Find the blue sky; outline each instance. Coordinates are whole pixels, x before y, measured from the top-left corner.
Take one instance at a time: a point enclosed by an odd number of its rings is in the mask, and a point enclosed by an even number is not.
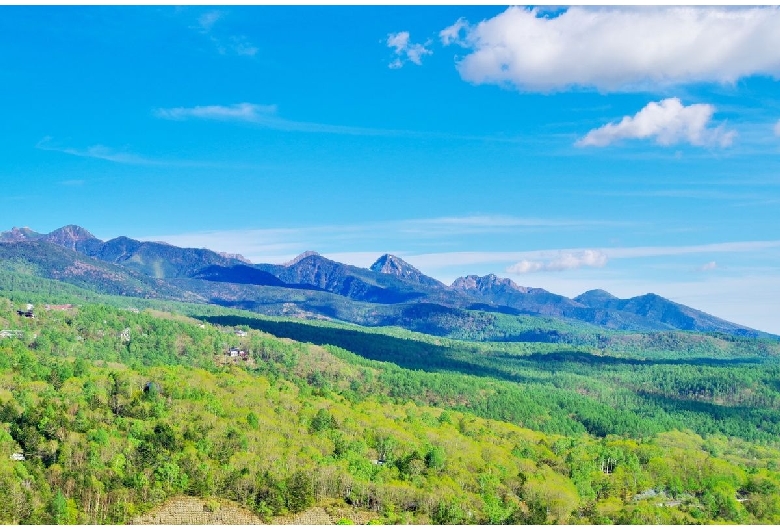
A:
[[[0,158],[0,227],[27,226],[43,233],[73,222],[106,239],[122,235],[243,254],[255,262],[282,262],[309,248],[341,261],[366,267],[383,252],[394,253],[446,283],[461,275],[494,273],[569,296],[600,287],[622,297],[652,292],[743,324],[780,334],[777,301],[780,297],[780,11],[775,8],[615,8],[531,9],[499,7],[150,7],[0,7],[0,82],[3,86]]]

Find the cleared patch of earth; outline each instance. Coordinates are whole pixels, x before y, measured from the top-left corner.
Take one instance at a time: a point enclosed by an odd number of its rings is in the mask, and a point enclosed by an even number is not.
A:
[[[273,517],[266,523],[256,515],[232,501],[223,499],[204,499],[188,496],[176,496],[147,513],[132,520],[129,524],[154,525],[259,525],[263,524],[286,525],[325,525],[336,524],[340,521],[348,520],[356,524],[365,524],[377,518],[377,514],[373,512],[353,509],[340,503],[333,503],[324,507],[314,507],[300,513]]]

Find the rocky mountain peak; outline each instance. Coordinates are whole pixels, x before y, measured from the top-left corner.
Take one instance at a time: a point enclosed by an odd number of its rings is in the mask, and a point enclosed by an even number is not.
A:
[[[509,289],[525,293],[529,292],[532,290],[518,285],[510,279],[506,278],[501,278],[492,273],[484,276],[471,275],[457,278],[452,284],[451,287],[458,290],[466,290],[464,291],[475,290],[481,292],[491,291],[497,289]]]
[[[217,252],[218,255],[224,258],[229,259],[236,260],[242,262],[246,264],[251,264],[251,261],[242,255],[243,254],[237,253]]]
[[[99,241],[96,237],[87,230],[77,225],[68,225],[53,231],[42,238],[47,241],[76,251],[80,243],[92,240]]]
[[[459,277],[452,282],[451,287],[458,290],[477,290],[477,279],[480,278],[476,275],[469,275],[464,277]]]
[[[293,259],[283,264],[286,267],[292,266],[305,259],[311,256],[320,256],[319,252],[313,251],[305,251],[297,256]]]
[[[413,271],[420,272],[412,266],[400,258],[390,254],[384,254],[379,258],[370,266],[370,270],[377,272],[399,276],[403,276],[405,271]]]
[[[0,232],[0,242],[19,242],[39,239],[43,236],[27,227],[17,228],[19,227],[14,227],[9,231]]]
[[[439,281],[425,275],[413,266],[398,257],[391,254],[384,254],[379,258],[370,266],[370,270],[378,273],[392,275],[402,279],[407,280],[426,285],[437,286],[441,285]]]
[[[617,297],[606,291],[601,289],[594,289],[585,292],[574,298],[574,300],[586,305],[601,304],[618,299]]]

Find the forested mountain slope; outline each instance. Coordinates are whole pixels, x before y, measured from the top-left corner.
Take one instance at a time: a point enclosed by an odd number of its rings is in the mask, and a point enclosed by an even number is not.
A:
[[[210,309],[212,323],[158,310],[126,310],[88,303],[46,310],[38,300],[47,297],[51,305],[63,301],[53,289],[49,294],[15,292],[14,300],[0,299],[0,327],[22,333],[0,339],[0,451],[25,459],[0,458],[0,488],[8,502],[0,503],[0,521],[10,523],[124,523],[179,493],[209,499],[230,498],[263,517],[342,503],[373,512],[376,522],[457,523],[613,523],[780,522],[780,451],[776,446],[777,368],[770,357],[739,365],[641,363],[638,357],[591,359],[585,350],[560,351],[540,343],[494,351],[499,345],[464,343],[404,332],[321,327],[332,334],[327,340],[358,351],[286,341],[245,326],[221,326],[219,318],[245,318],[254,327],[300,324]],[[420,371],[402,368],[412,360],[435,355],[443,361]],[[35,319],[17,315],[22,299],[35,300]],[[364,345],[374,343],[377,357],[393,357],[398,364],[370,360]],[[225,355],[233,345],[247,352],[246,359]],[[493,363],[503,356],[523,363]],[[749,409],[755,415],[738,420]]]

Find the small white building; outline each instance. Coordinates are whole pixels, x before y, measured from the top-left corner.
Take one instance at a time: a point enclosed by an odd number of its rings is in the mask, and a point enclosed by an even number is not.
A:
[[[248,355],[245,350],[237,348],[238,347],[232,347],[224,354],[232,358],[235,358],[240,357],[246,360],[248,357]]]
[[[24,457],[23,453],[19,453],[17,452],[12,454],[11,453],[10,459],[16,461],[25,461],[25,457]]]

